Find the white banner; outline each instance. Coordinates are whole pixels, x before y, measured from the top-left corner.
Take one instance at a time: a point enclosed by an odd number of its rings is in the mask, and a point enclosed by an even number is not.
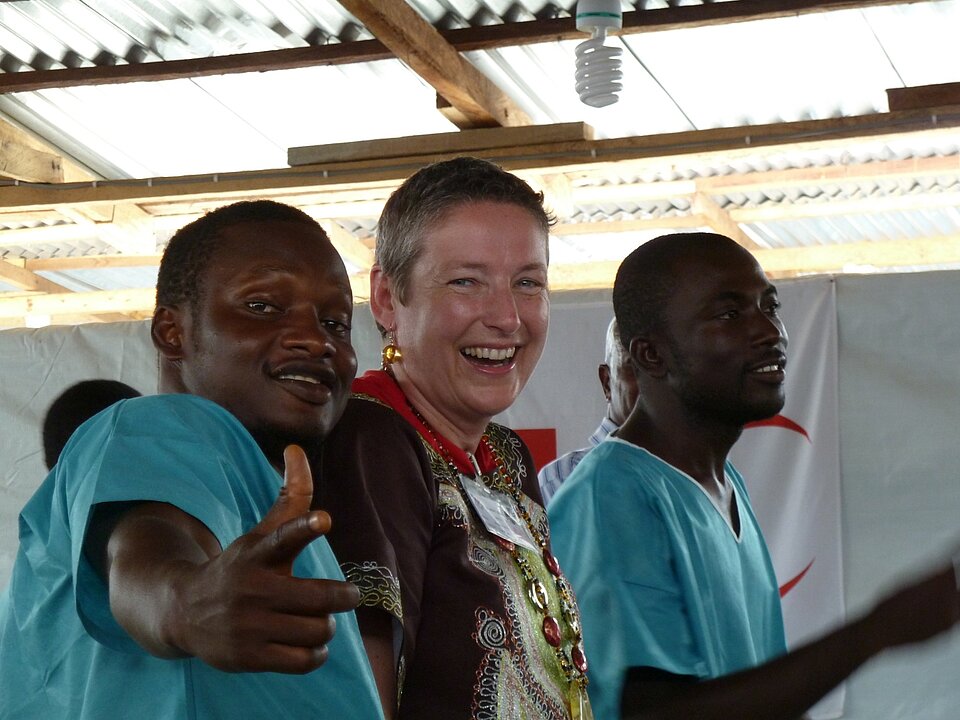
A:
[[[747,428],[730,456],[747,481],[754,507],[769,546],[780,585],[788,643],[792,647],[819,636],[844,621],[838,400],[836,284],[828,278],[790,283],[781,289],[782,314],[789,336],[785,409],[776,417]],[[845,692],[843,685],[824,699],[809,713],[812,718],[824,719],[842,716]]]

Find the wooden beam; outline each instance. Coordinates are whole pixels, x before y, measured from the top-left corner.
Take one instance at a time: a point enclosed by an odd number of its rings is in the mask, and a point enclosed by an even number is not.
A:
[[[379,0],[339,0],[341,5],[355,17],[400,59],[409,66],[477,127],[531,125],[533,120],[491,81],[460,55],[458,51],[443,38],[441,34],[406,2],[383,2]]]
[[[871,242],[796,248],[760,249],[751,251],[763,269],[772,277],[792,277],[801,274],[818,274],[839,273],[851,268],[864,272],[872,268],[885,269],[896,267],[933,267],[939,265],[960,263],[960,236],[946,236],[875,243]],[[551,266],[549,272],[550,286],[553,291],[612,287],[620,261],[598,261],[579,264]]]
[[[29,297],[7,298],[0,298],[0,317],[15,317],[29,315],[47,315],[51,317],[68,314],[93,314],[141,311],[148,308],[152,310],[155,300],[155,291],[152,287],[119,290],[70,293],[56,293]]]
[[[23,290],[45,293],[71,292],[68,289],[41,276],[30,270],[0,258],[0,281]]]
[[[732,219],[730,214],[725,210],[710,196],[701,192],[694,194],[692,205],[693,214],[702,218],[704,223],[710,227],[714,232],[724,235],[732,239],[742,246],[750,250],[760,247],[750,237],[746,235],[737,222]]]
[[[138,255],[105,255],[45,258],[26,260],[23,265],[28,269],[35,272],[43,270],[52,271],[133,267],[147,267],[158,266],[161,258],[160,254]]]
[[[356,236],[349,232],[336,222],[332,220],[321,220],[320,224],[343,259],[363,271],[368,272],[374,263],[374,252],[360,241]]]
[[[734,23],[780,19],[805,15],[912,3],[919,0],[780,0],[773,2],[766,0],[738,0],[734,2],[719,2],[672,6],[623,12],[623,27],[617,34],[622,35],[679,30]],[[576,29],[575,17],[570,16],[530,21],[471,27],[440,32],[460,52],[489,50],[540,43],[584,39],[584,33]]]
[[[544,205],[557,220],[565,220],[574,217],[577,211],[572,184],[566,174],[558,173],[539,174],[535,188],[538,183],[545,197]]]
[[[475,127],[473,121],[462,111],[453,105],[441,95],[438,93],[436,96],[436,108],[445,119],[460,130],[469,130]]]
[[[573,142],[594,139],[594,129],[582,121],[540,126],[481,128],[448,133],[439,133],[386,139],[289,148],[288,153],[288,164],[293,166],[362,160],[395,158],[437,153],[465,153],[473,151],[522,146],[526,144],[552,142]]]
[[[886,91],[888,99],[888,107],[890,111],[926,108],[932,108],[955,105],[960,105],[960,83],[947,83],[932,85],[889,89]]]
[[[152,226],[152,217],[137,205],[132,203],[118,203],[113,208],[113,214],[110,222],[97,225],[100,237],[120,252],[138,255],[155,253],[157,248]]]
[[[28,315],[48,316],[55,318],[62,316],[88,315],[97,317],[119,313],[141,317],[145,314],[152,314],[155,306],[155,287],[81,292],[56,292],[47,294],[6,296],[0,293],[0,318],[21,318]],[[355,300],[369,299],[369,273],[360,273],[350,278]]]
[[[552,292],[570,290],[597,288],[612,288],[621,261],[599,261],[584,263],[557,265],[550,265],[548,277],[549,286]]]
[[[170,61],[6,73],[0,73],[0,93],[19,92],[79,86],[154,81],[368,62],[393,58],[391,51],[380,40],[362,40],[315,46]],[[675,30],[721,24],[782,18],[809,14],[901,4],[904,0],[787,0],[774,3],[767,0],[739,0],[735,2],[711,3],[624,12],[622,34]],[[438,31],[442,38],[459,52],[478,51],[530,44],[583,38],[585,34],[576,30],[574,17],[549,19]]]
[[[862,270],[870,268],[921,267],[960,263],[960,236],[954,235],[918,239],[877,242],[862,242],[798,248],[769,249],[754,251],[754,255],[765,271],[772,274],[801,272],[811,274],[817,273],[840,272],[850,266]]]
[[[6,122],[0,121],[0,176],[25,181],[47,183],[59,183],[63,181],[63,169],[60,155],[35,148],[32,139],[24,132]]]
[[[239,54],[132,64],[17,72],[0,74],[0,93],[23,92],[57,88],[174,80],[219,75],[367,62],[393,58],[392,53],[379,41],[369,40]]]
[[[845,148],[854,140],[881,142],[920,133],[931,138],[955,133],[960,124],[960,107],[942,109],[934,116],[925,111],[903,111],[892,113],[633,137],[531,144],[517,147],[492,148],[479,154],[514,172],[541,171],[570,172],[627,161],[657,165],[681,160],[703,162],[761,156],[770,151]],[[341,191],[367,185],[378,188],[390,183],[398,183],[428,163],[453,157],[458,153],[440,153],[382,160],[368,160],[222,174],[65,184],[54,189],[34,184],[0,188],[0,212],[20,212],[101,203],[226,202],[255,194],[280,198],[297,193]]]

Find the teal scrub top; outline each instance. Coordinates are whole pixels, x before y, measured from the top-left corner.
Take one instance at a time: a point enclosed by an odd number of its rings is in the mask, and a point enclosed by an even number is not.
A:
[[[734,487],[740,519],[739,537],[696,480],[639,447],[611,437],[586,456],[550,503],[549,516],[554,550],[575,590],[581,612],[586,653],[590,660],[588,688],[597,720],[620,718],[620,698],[627,668],[648,667],[702,679],[717,677],[763,663],[785,652],[784,630],[777,583],[770,558],[740,474],[728,463],[725,474]]]
[[[106,587],[81,552],[93,505],[116,501],[155,501],[169,503],[202,521],[224,547],[252,528],[273,504],[283,481],[243,426],[221,406],[191,395],[162,395],[121,401],[81,426],[68,443],[59,461],[20,515],[20,545],[10,583],[0,598],[0,717],[94,719],[110,717],[149,718],[206,718],[317,717],[370,719],[382,717],[378,696],[353,613],[340,613],[326,664],[309,674],[225,673],[193,658],[178,660],[159,659],[146,653],[118,626],[110,611]],[[325,537],[308,545],[294,563],[295,576],[344,579]]]

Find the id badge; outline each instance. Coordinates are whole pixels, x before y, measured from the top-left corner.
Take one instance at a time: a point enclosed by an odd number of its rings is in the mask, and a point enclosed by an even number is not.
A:
[[[518,513],[513,498],[504,493],[493,490],[480,481],[461,474],[460,482],[472,507],[488,532],[501,538],[527,548],[536,553],[541,551],[534,541],[528,528]]]

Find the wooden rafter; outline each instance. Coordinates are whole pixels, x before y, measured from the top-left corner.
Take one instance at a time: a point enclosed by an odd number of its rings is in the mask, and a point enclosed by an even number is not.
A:
[[[369,272],[374,262],[374,253],[372,249],[364,244],[354,235],[333,220],[320,220],[321,224],[334,246],[345,261],[350,263],[362,271]]]
[[[960,104],[960,83],[947,83],[934,85],[888,89],[887,93],[889,110],[896,110],[930,108]]]
[[[5,321],[20,319],[28,315],[48,316],[54,318],[61,316],[96,316],[109,315],[116,318],[118,313],[127,316],[143,316],[153,311],[155,304],[155,288],[133,288],[127,289],[81,292],[59,292],[37,295],[19,295],[12,297],[0,296],[0,324],[17,324]],[[357,300],[369,298],[369,274],[358,274],[350,278],[354,296]]]
[[[496,147],[476,153],[494,158],[544,190],[561,211],[554,235],[637,233],[641,237],[676,230],[713,229],[734,237],[754,251],[764,268],[777,278],[813,272],[841,272],[845,268],[917,266],[960,263],[960,240],[956,237],[904,237],[893,242],[841,243],[811,248],[759,249],[751,242],[749,224],[845,215],[871,217],[884,212],[924,209],[955,213],[960,204],[960,159],[954,156],[711,175],[681,180],[620,184],[606,180],[611,175],[657,175],[700,165],[764,165],[764,156],[800,152],[814,143],[818,153],[847,150],[859,139],[870,138],[870,144],[912,137],[921,144],[955,136],[960,123],[960,108],[937,110],[936,123],[924,112],[912,111],[830,121],[812,121],[659,136],[597,140],[561,134],[542,144],[509,143],[510,133],[530,133],[530,128],[498,128]],[[0,231],[0,245],[25,247],[86,237],[101,238],[114,223],[172,231],[210,208],[238,199],[269,196],[292,202],[322,222],[343,256],[358,270],[350,277],[358,301],[368,297],[368,275],[372,259],[371,239],[363,231],[349,232],[345,229],[374,220],[392,189],[417,166],[458,152],[425,144],[414,149],[416,156],[369,157],[359,146],[349,162],[333,162],[258,173],[229,173],[216,177],[178,178],[62,185],[56,192],[28,184],[0,189],[0,221],[41,226]],[[130,266],[156,266],[160,258],[152,249],[129,246],[133,253],[99,257],[67,257],[6,262],[9,277],[19,277],[18,292],[0,295],[0,326],[22,324],[25,316],[111,319],[146,316],[152,309],[152,288],[135,292],[65,293],[37,283],[39,271]],[[610,286],[618,262],[552,266],[550,272],[553,290]],[[649,205],[654,209],[600,222],[583,222],[582,207],[623,204]],[[762,202],[732,201],[738,195],[766,197]],[[800,191],[825,188],[822,199]]]
[[[24,181],[54,183],[63,181],[62,161],[59,155],[38,149],[27,134],[6,122],[0,121],[0,176]]]
[[[57,271],[133,267],[149,267],[159,265],[161,256],[157,254],[149,255],[108,255],[65,257],[33,259],[23,261],[25,268],[34,272],[43,271]]]
[[[368,62],[393,58],[393,53],[380,40],[361,40],[316,46],[231,55],[147,63],[0,73],[0,93],[19,92],[78,86],[156,81],[239,73]],[[684,29],[727,23],[772,19],[807,14],[899,4],[904,0],[788,0],[777,2],[766,0],[738,0],[734,2],[713,3],[624,12],[622,34]],[[440,36],[458,52],[485,50],[536,43],[582,38],[584,34],[576,30],[574,17],[564,17],[439,31]]]
[[[759,247],[741,228],[739,224],[710,196],[699,191],[692,197],[692,210],[694,215],[703,218],[704,224],[710,227],[715,232],[729,237],[747,249],[753,250]]]
[[[4,260],[0,260],[0,281],[20,289],[40,293],[47,293],[70,292],[66,288],[37,274],[32,270]]]
[[[520,173],[571,172],[627,161],[655,166],[683,159],[688,162],[732,161],[777,150],[798,152],[809,149],[845,148],[851,140],[870,138],[878,142],[926,131],[931,137],[960,128],[960,106],[942,109],[934,116],[922,110],[849,117],[598,140],[553,141],[495,148],[476,153],[495,161],[508,170]],[[430,162],[456,156],[459,152],[425,152],[405,157],[337,162],[281,169],[166,178],[64,184],[53,189],[40,185],[0,186],[0,212],[24,213],[70,206],[77,208],[115,203],[134,202],[145,207],[148,203],[203,202],[218,204],[255,195],[282,197],[311,192],[342,192],[367,186],[382,191]]]
[[[406,2],[385,3],[380,0],[339,0],[340,4],[358,19],[399,59],[403,61],[427,82],[475,127],[512,126],[530,125],[532,121],[503,91],[472,65],[430,24]]]

